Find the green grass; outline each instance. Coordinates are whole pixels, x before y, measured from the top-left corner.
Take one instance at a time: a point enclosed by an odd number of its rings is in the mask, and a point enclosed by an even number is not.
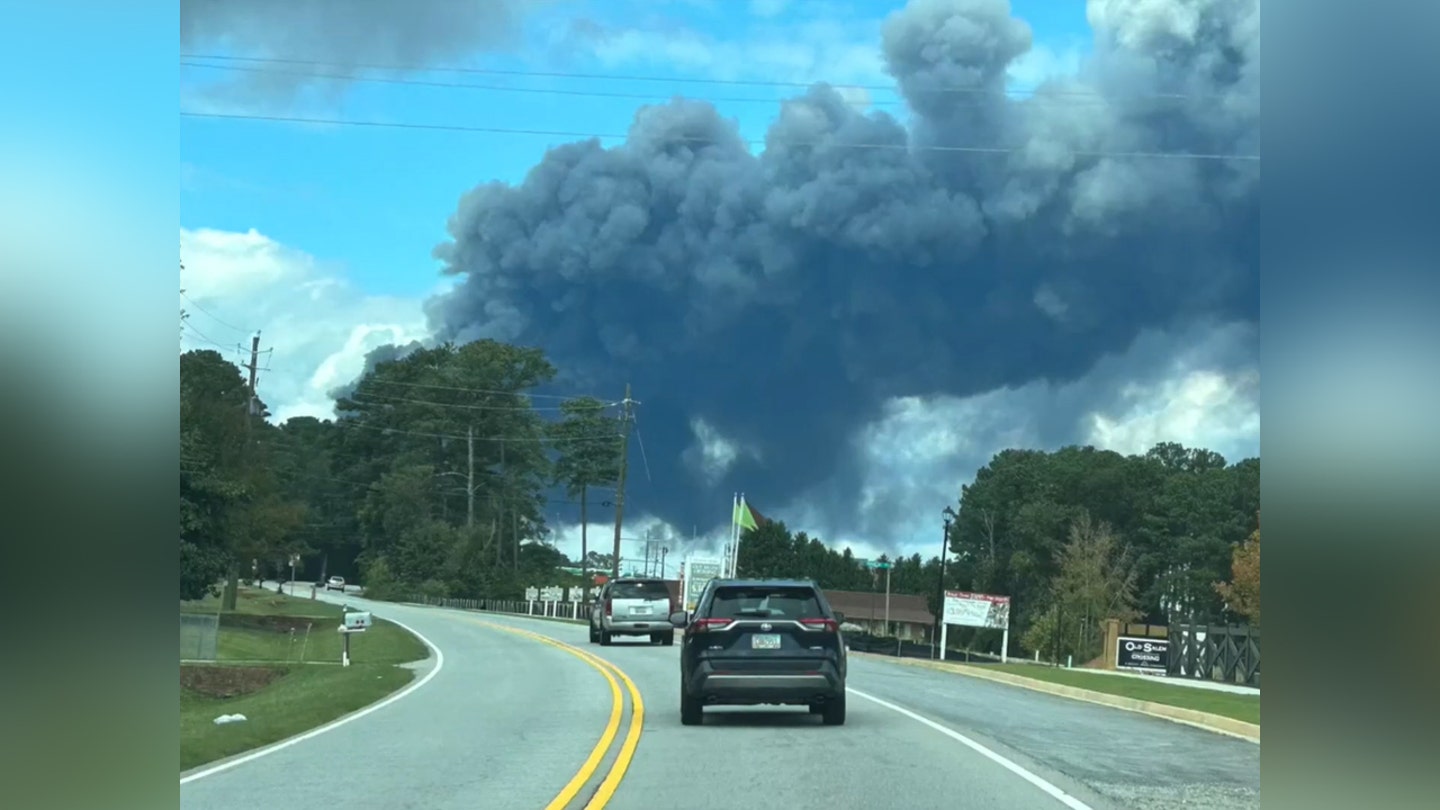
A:
[[[325,661],[340,662],[344,636],[338,632],[342,611],[338,605],[243,587],[237,596],[237,610],[221,614],[216,659],[221,662],[252,661],[297,662]],[[420,640],[391,622],[378,618],[371,629],[351,636],[351,658],[353,662],[395,664],[425,659],[429,652]],[[181,604],[181,612],[214,614],[219,611],[219,598],[210,599]],[[182,628],[181,650],[195,650],[194,630]]]
[[[242,586],[238,592],[235,613],[249,615],[274,615],[328,617],[338,617],[342,611],[338,606],[323,601],[280,594],[271,591]],[[220,612],[221,601],[219,597],[207,597],[201,600],[180,602],[180,612],[214,614]]]
[[[1047,682],[1209,713],[1256,724],[1260,724],[1260,696],[1244,695],[1206,689],[1165,684],[1161,679],[1124,677],[1057,667],[1012,663],[977,666],[985,671],[996,671]]]
[[[369,705],[411,682],[413,671],[396,665],[426,659],[429,650],[417,637],[388,621],[377,619],[370,630],[350,636],[351,667],[339,667],[344,636],[337,630],[343,613],[337,605],[243,587],[237,597],[237,610],[220,614],[216,663],[192,666],[225,666],[240,662],[255,662],[284,673],[278,679],[249,694],[220,698],[181,688],[181,770],[185,770],[292,736]],[[181,604],[181,613],[219,613],[219,598]],[[221,714],[244,714],[248,721],[217,726],[212,721]],[[195,631],[181,628],[181,652],[195,649]]]
[[[315,665],[296,665],[275,682],[252,694],[223,699],[209,697],[182,689],[180,697],[180,767],[182,771],[292,736],[369,705],[409,683],[415,675],[411,670],[389,664],[361,663],[347,667]],[[221,714],[245,714],[247,721],[216,726],[213,720]]]
[[[343,635],[337,629],[339,622],[338,615],[331,621],[316,621],[308,632],[297,628],[293,634],[255,627],[227,626],[222,618],[217,648],[217,661],[340,662],[344,642]],[[350,654],[352,662],[397,664],[424,659],[428,653],[422,642],[393,623],[378,618],[370,630],[350,636]]]

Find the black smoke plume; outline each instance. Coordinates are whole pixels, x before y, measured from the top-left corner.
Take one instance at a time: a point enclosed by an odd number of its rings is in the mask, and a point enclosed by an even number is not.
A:
[[[681,99],[638,110],[626,142],[609,150],[592,140],[555,147],[518,185],[485,184],[464,195],[436,254],[463,282],[428,308],[438,339],[498,338],[544,347],[568,376],[565,387],[617,394],[632,382],[655,481],[640,508],[685,526],[718,520],[732,489],[744,489],[760,504],[780,504],[824,480],[859,480],[846,442],[891,396],[947,394],[963,396],[1042,379],[1059,382],[1082,378],[1104,354],[1124,351],[1142,330],[1174,331],[1204,321],[1253,321],[1257,316],[1258,161],[1237,158],[1258,152],[1259,0],[1092,3],[1095,48],[1078,75],[1019,98],[1003,93],[1006,68],[1031,47],[1029,28],[1000,0],[915,0],[886,20],[882,46],[887,66],[914,115],[909,127],[884,112],[861,113],[823,84],[784,104],[757,155],[707,102]],[[725,477],[707,485],[680,461],[696,416],[759,455],[741,457]]]
[[[521,21],[536,8],[549,4],[547,0],[316,0],[180,0],[180,47],[188,52],[225,51],[244,57],[281,60],[280,65],[242,61],[226,63],[232,72],[204,71],[203,76],[219,82],[206,90],[213,100],[254,104],[289,102],[304,88],[319,87],[335,95],[349,83],[342,79],[316,78],[316,72],[329,71],[328,76],[345,76],[374,65],[391,65],[414,69],[455,62],[479,50],[503,50],[520,43]],[[312,64],[285,64],[284,60],[301,60]]]

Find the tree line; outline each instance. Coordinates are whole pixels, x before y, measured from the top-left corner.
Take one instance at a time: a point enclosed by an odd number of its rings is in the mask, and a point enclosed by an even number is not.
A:
[[[1163,624],[1189,617],[1259,623],[1259,459],[1252,457],[1232,464],[1213,451],[1162,442],[1141,456],[1074,446],[1051,452],[1009,449],[998,454],[962,489],[948,526],[944,588],[1011,596],[1011,640],[1022,651],[1087,661],[1100,653],[1100,623],[1107,618]],[[743,533],[739,563],[742,576],[811,576],[825,588],[866,591],[883,587],[884,574],[865,568],[848,549],[833,549],[802,531],[793,533],[777,520]],[[893,560],[891,592],[924,595],[932,612],[937,612],[942,573],[939,555],[924,560],[919,554]],[[961,630],[950,637],[998,653],[998,632]]]
[[[550,518],[561,513],[586,525],[592,508],[608,505],[618,478],[622,421],[617,407],[600,399],[548,397],[532,393],[558,374],[540,350],[486,340],[419,350],[368,370],[338,402],[336,420],[299,417],[274,426],[238,368],[213,351],[191,351],[180,356],[180,586],[182,598],[196,598],[227,582],[227,601],[240,578],[287,577],[292,556],[302,580],[337,574],[364,582],[370,595],[516,599],[532,583],[575,584],[554,570],[571,562],[548,542]],[[1132,457],[1089,447],[1002,451],[976,473],[951,509],[944,587],[1011,596],[1011,638],[1022,650],[1083,659],[1097,651],[1099,620],[1117,618],[1161,624],[1182,615],[1259,623],[1259,459],[1230,463],[1213,451],[1165,443]],[[739,562],[741,575],[812,577],[827,589],[882,589],[884,580],[851,554],[768,519],[742,535]],[[892,592],[924,595],[937,612],[941,560],[917,555],[890,560]],[[580,566],[608,571],[614,559],[584,538]],[[979,648],[996,648],[994,633],[962,631],[951,636]]]
[[[378,597],[418,594],[472,598],[518,598],[526,585],[551,579],[553,570],[570,562],[547,542],[549,517],[562,509],[585,524],[589,511],[613,491],[619,474],[621,416],[613,404],[591,397],[544,397],[530,392],[555,378],[557,371],[540,350],[485,340],[418,350],[366,372],[336,404],[337,419],[292,418],[277,426],[266,421],[265,403],[252,395],[240,369],[212,350],[181,354],[180,585],[183,599],[223,590],[229,603],[241,578],[288,577],[291,558],[298,558],[301,579],[337,575],[364,582],[370,595]],[[609,564],[612,557],[585,549],[580,565]]]

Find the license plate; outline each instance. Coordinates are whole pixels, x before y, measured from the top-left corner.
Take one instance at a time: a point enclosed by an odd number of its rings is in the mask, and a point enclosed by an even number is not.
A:
[[[756,634],[751,636],[752,642],[752,649],[763,650],[771,650],[780,649],[781,645],[780,634]]]
[[[651,612],[651,608],[648,606],[639,606],[637,607],[632,607],[631,612],[633,614],[640,614],[649,615]]]

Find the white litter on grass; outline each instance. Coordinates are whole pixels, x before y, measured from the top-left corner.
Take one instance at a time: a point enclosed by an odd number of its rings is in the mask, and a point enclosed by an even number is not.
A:
[[[213,722],[218,725],[247,721],[247,719],[244,714],[236,714],[228,714],[217,717]]]

